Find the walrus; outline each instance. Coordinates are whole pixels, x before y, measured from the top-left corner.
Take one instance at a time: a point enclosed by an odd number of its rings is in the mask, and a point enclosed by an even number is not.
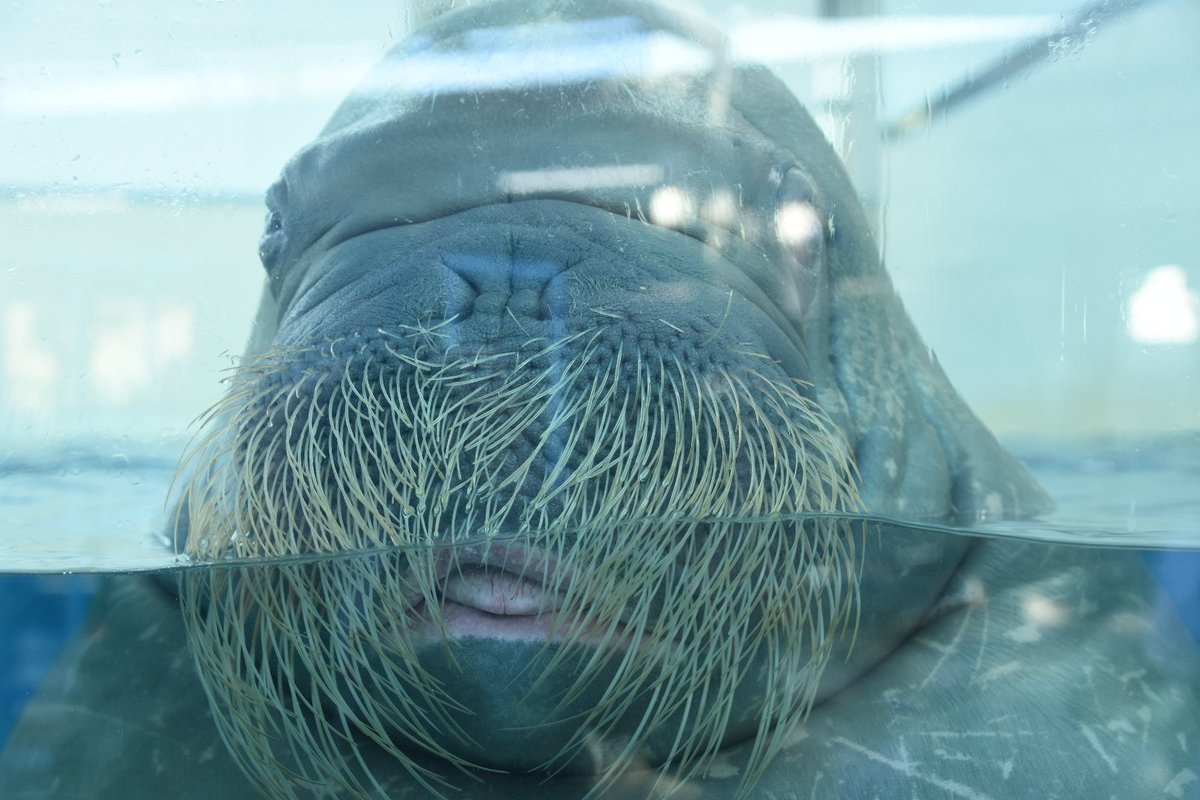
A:
[[[1197,797],[1197,660],[1194,646],[1173,619],[1159,619],[1154,586],[1135,555],[950,534],[945,529],[1047,512],[1047,496],[965,406],[917,335],[884,272],[869,226],[838,158],[798,102],[766,68],[730,62],[720,36],[673,11],[628,0],[499,0],[440,16],[395,47],[271,187],[261,253],[267,282],[247,355],[184,468],[170,534],[197,564],[169,582],[153,576],[113,577],[14,736],[0,764],[3,797],[942,798]]]

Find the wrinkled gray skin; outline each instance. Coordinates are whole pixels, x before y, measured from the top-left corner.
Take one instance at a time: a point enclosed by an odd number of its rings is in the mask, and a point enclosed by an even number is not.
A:
[[[871,234],[838,159],[782,84],[764,69],[726,64],[718,38],[659,9],[622,2],[497,2],[447,16],[398,48],[337,114],[319,138],[291,161],[269,201],[274,212],[263,247],[270,276],[250,352],[278,343],[309,343],[393,323],[459,313],[453,332],[465,345],[497,345],[615,323],[595,309],[623,318],[624,336],[663,335],[666,320],[704,340],[747,343],[805,382],[853,447],[866,506],[874,513],[950,522],[1032,515],[1048,508],[1041,492],[962,404],[914,332],[880,264]],[[829,664],[814,711],[753,789],[755,798],[1172,798],[1200,796],[1196,750],[1200,745],[1196,647],[1155,602],[1155,588],[1136,555],[1000,541],[982,543],[930,531],[886,528],[867,540],[858,636]],[[185,643],[175,595],[153,578],[131,576],[108,580],[86,628],[70,646],[0,759],[0,798],[255,797],[220,742]],[[612,48],[614,67],[640,31],[658,30],[713,58],[708,68],[660,82],[629,74],[574,79],[558,59],[541,57],[539,80],[517,87],[453,84],[420,90],[422,52],[458,53],[515,35],[502,27],[551,20],[581,24],[591,19],[626,19],[578,41]],[[658,186],[674,186],[703,201],[724,188],[741,202],[727,231],[693,220],[685,233],[638,220]],[[796,187],[781,178],[791,166],[808,176],[825,231],[821,247],[796,251],[770,234],[774,211]],[[653,185],[522,190],[505,173],[658,164],[662,178]],[[472,798],[579,798],[591,784],[586,777],[480,774],[471,780],[446,772]],[[751,743],[730,745],[707,775],[678,788],[680,798],[732,797]],[[495,665],[522,657],[503,642],[464,644],[462,686],[489,685]],[[517,699],[496,695],[479,723],[519,755],[521,733],[503,730]],[[626,777],[604,797],[644,797],[658,773],[650,767]],[[379,761],[391,797],[425,797],[406,774]],[[494,66],[465,73],[486,83]]]

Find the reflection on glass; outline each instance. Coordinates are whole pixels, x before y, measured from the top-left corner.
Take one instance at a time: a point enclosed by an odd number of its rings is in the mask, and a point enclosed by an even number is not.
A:
[[[1194,344],[1200,334],[1200,295],[1189,286],[1187,274],[1179,265],[1163,265],[1152,269],[1147,273],[1141,285],[1130,298],[1128,325],[1129,336],[1136,342],[1142,344]]]

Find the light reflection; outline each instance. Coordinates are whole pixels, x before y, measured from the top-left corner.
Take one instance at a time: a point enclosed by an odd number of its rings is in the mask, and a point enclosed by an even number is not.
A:
[[[705,203],[701,211],[702,218],[711,223],[728,230],[733,230],[738,221],[739,215],[739,204],[731,191],[727,189],[716,189]]]
[[[854,17],[837,19],[821,19],[791,15],[778,15],[736,27],[731,34],[731,47],[734,60],[779,63],[850,56],[870,52],[889,53],[996,42],[1012,41],[1044,34],[1062,23],[1055,15],[1003,16],[999,15]]]
[[[71,319],[74,332],[64,335],[63,309],[40,306],[33,300],[15,301],[0,309],[0,419],[9,416],[46,421],[81,402],[93,411],[100,407],[128,407],[147,401],[147,393],[161,388],[164,371],[192,356],[196,342],[197,315],[193,306],[182,303],[152,303],[140,298],[113,298],[102,300],[89,310],[79,310]]]
[[[650,221],[657,225],[669,228],[678,228],[693,216],[691,201],[687,194],[677,187],[665,186],[656,190],[650,198]]]
[[[1127,326],[1130,337],[1139,344],[1192,344],[1200,338],[1200,295],[1188,287],[1188,276],[1182,267],[1174,264],[1158,266],[1150,270],[1130,299]]]
[[[590,189],[617,188],[658,184],[663,178],[663,168],[657,164],[634,164],[502,172],[497,179],[498,189],[509,194],[527,194],[558,191],[582,191]]]
[[[18,198],[15,204],[17,214],[44,215],[82,216],[97,214],[117,214],[130,212],[130,205],[124,195],[112,193],[103,194],[72,192],[74,193],[46,194]]]
[[[153,352],[156,365],[160,367],[174,362],[181,361],[191,354],[195,343],[196,318],[194,309],[189,306],[178,305],[165,307],[159,313],[154,323],[154,338]]]
[[[108,115],[116,113],[167,113],[192,108],[335,99],[344,95],[376,61],[378,50],[373,42],[340,47],[324,47],[286,59],[266,50],[212,53],[199,68],[153,70],[127,66],[114,74],[112,62],[5,65],[0,74],[0,117]],[[505,28],[471,39],[463,50],[414,52],[406,58],[403,69],[378,69],[360,87],[366,92],[393,91],[421,94],[531,87],[605,79],[654,79],[706,71],[712,67],[712,52],[686,39],[661,32],[642,32],[627,17],[568,24]],[[906,16],[846,19],[816,19],[787,14],[731,26],[731,56],[737,62],[806,63],[870,52],[893,52],[1015,40],[1044,33],[1060,22],[1053,16]]]
[[[95,334],[88,360],[88,381],[101,400],[112,405],[121,405],[127,403],[150,383],[150,371],[145,354],[148,338],[147,326],[144,319],[122,314],[119,318],[108,322]]]
[[[662,31],[623,32],[620,25],[606,35],[585,36],[600,20],[589,23],[506,28],[486,38],[477,37],[463,50],[409,53],[401,66],[385,63],[368,73],[357,89],[366,94],[389,92],[418,95],[528,88],[606,79],[657,79],[704,72],[712,66],[713,54],[705,47]],[[378,58],[374,46],[349,49],[345,58],[335,59],[328,54],[304,67],[264,65],[254,52],[226,54],[223,63],[233,65],[201,69],[112,74],[108,69],[96,68],[101,74],[58,79],[41,64],[36,70],[12,65],[0,77],[0,115],[13,117],[62,116],[176,111],[186,107],[239,106],[343,96]]]
[[[1022,612],[1022,624],[1005,631],[1005,637],[1015,642],[1026,644],[1041,641],[1044,629],[1061,627],[1071,622],[1072,614],[1069,610],[1057,602],[1039,593],[1031,592],[1024,597],[1021,604]]]
[[[560,42],[543,35],[547,32],[539,26],[536,37],[514,36],[512,41],[497,42],[498,46],[451,52],[432,52],[406,57],[402,65],[385,65],[371,73],[358,89],[366,93],[395,92],[418,95],[540,87],[608,79],[656,79],[704,72],[712,66],[712,54],[705,48],[681,38],[659,31],[624,36],[616,39],[599,38],[585,41],[571,35]]]
[[[110,405],[129,405],[147,390],[153,388],[160,370],[190,355],[195,339],[195,312],[190,306],[170,305],[153,312],[142,302],[135,301],[121,302],[115,301],[102,305],[98,330],[92,337],[92,344],[88,358],[88,375],[90,384],[100,400]]]
[[[6,404],[15,410],[40,418],[52,416],[56,408],[54,401],[63,378],[63,370],[59,360],[38,329],[38,309],[30,301],[11,303],[5,311],[3,319],[3,335],[4,352],[2,385]]]
[[[777,235],[781,243],[789,247],[800,248],[822,235],[822,223],[818,214],[810,204],[799,202],[787,202],[780,206],[776,214],[776,225]]]
[[[1023,611],[1027,622],[1033,625],[1041,627],[1059,627],[1070,621],[1071,613],[1061,605],[1043,595],[1029,594],[1023,601]]]

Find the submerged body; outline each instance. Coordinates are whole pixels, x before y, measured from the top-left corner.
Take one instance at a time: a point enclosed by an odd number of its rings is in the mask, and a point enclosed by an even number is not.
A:
[[[621,2],[497,2],[443,17],[399,46],[362,84],[271,190],[262,253],[269,280],[245,367],[192,463],[176,532],[181,549],[202,560],[320,557],[304,563],[188,570],[177,593],[147,577],[111,580],[84,632],[29,712],[0,763],[4,797],[206,796],[537,797],[1185,797],[1196,792],[1197,659],[1181,627],[1156,618],[1153,586],[1136,556],[967,538],[861,520],[861,514],[949,524],[1037,514],[1049,507],[1041,491],[964,406],[918,339],[883,271],[868,227],[838,160],[792,95],[764,69],[728,63],[720,38],[654,6]]]
[[[1135,555],[1069,547],[997,542],[979,547],[931,620],[909,644],[890,653],[878,668],[814,709],[748,795],[754,798],[1062,798],[1195,797],[1198,790],[1193,742],[1196,660],[1181,631],[1160,619],[1148,601],[1155,589]],[[240,772],[222,745],[188,651],[176,601],[147,579],[132,577],[110,581],[99,599],[98,611],[32,706],[3,757],[5,798],[251,798],[261,796]],[[464,797],[576,800],[593,785],[584,777],[483,773],[463,783]],[[723,752],[705,779],[692,779],[676,797],[719,799],[735,796],[748,748],[743,744]],[[629,773],[600,798],[653,798],[658,773],[643,771]],[[389,798],[429,796],[402,772],[391,770],[383,782]]]

